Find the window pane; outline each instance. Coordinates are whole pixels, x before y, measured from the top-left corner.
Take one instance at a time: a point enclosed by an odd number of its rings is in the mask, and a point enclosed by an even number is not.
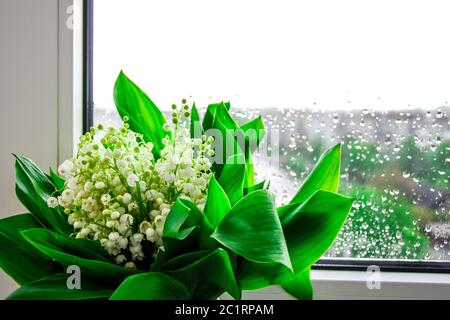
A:
[[[448,2],[435,0],[405,1],[318,0],[314,1],[269,0],[265,1],[225,1],[203,0],[184,1],[112,0],[95,0],[94,75],[95,122],[116,124],[119,120],[114,108],[111,89],[121,68],[144,89],[161,109],[168,110],[171,104],[185,98],[203,108],[212,102],[230,100],[234,114],[243,121],[262,114],[268,129],[278,129],[280,133],[280,167],[270,167],[262,161],[258,163],[258,179],[269,178],[279,203],[287,203],[323,151],[334,143],[343,142],[343,154],[341,192],[352,196],[357,200],[339,237],[327,256],[335,257],[449,260],[450,218],[450,78]]]

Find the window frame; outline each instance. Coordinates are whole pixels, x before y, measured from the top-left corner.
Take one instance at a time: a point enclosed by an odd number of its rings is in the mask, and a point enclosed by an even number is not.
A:
[[[433,273],[439,273],[450,274],[450,261],[428,260],[397,260],[383,259],[331,258],[322,258],[312,266],[312,270],[339,271],[366,271],[369,266],[377,266],[383,272]],[[93,53],[94,47],[93,43],[94,35],[94,0],[83,0],[83,132],[87,132],[93,125],[93,118],[95,103],[93,92]]]
[[[93,117],[94,111],[93,86],[93,48],[94,26],[93,22],[94,14],[94,0],[83,0],[83,132],[87,132],[93,125],[94,121]]]

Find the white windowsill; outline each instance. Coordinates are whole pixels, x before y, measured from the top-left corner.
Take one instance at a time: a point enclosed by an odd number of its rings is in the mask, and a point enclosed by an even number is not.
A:
[[[349,299],[353,300],[370,299],[450,299],[450,274],[436,273],[417,273],[395,272],[382,272],[381,275],[380,289],[376,289],[368,290],[367,283],[368,273],[361,271],[312,270],[311,277],[314,289],[314,299]],[[244,292],[242,298],[248,300],[275,300],[294,299],[278,286],[273,286],[264,289]],[[229,295],[224,295],[221,299],[231,299]]]

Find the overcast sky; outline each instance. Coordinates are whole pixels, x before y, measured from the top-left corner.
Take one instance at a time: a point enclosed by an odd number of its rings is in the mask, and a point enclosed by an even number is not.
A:
[[[115,78],[121,69],[140,85],[161,108],[167,108],[184,97],[190,97],[202,106],[213,101],[230,100],[236,107],[265,107],[296,108],[311,107],[327,109],[380,109],[433,108],[443,105],[450,99],[450,1],[426,0],[313,0],[309,1],[289,0],[154,0],[95,0],[94,51],[95,101],[97,107],[113,108],[112,91]]]

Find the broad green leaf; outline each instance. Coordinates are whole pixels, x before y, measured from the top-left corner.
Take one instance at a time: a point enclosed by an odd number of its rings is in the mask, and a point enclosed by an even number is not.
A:
[[[50,176],[51,180],[56,188],[56,190],[60,191],[61,192],[64,188],[65,180],[54,172],[52,168],[50,168]]]
[[[303,202],[316,192],[316,191],[321,190],[332,192],[337,192],[339,187],[340,173],[341,145],[338,144],[327,150],[321,157],[312,171],[303,183],[297,193],[291,201],[291,203],[299,203]]]
[[[194,251],[179,255],[169,260],[162,264],[160,269],[158,269],[162,272],[178,270],[178,269],[183,268],[197,261],[202,259],[206,256],[210,254],[213,250],[202,250],[198,251]]]
[[[21,232],[27,241],[44,254],[65,266],[76,265],[80,267],[83,274],[99,279],[104,279],[109,281],[109,283],[116,283],[120,282],[128,276],[136,273],[138,271],[123,268],[113,262],[109,261],[107,257],[103,256],[104,253],[97,249],[94,241],[89,240],[79,241],[81,239],[72,239],[49,231],[44,229],[32,229]]]
[[[272,196],[268,190],[260,190],[251,193],[239,201],[223,219],[212,235],[212,237],[225,246],[248,260],[260,263],[271,263],[280,264],[292,270],[292,267],[281,224],[275,209]]]
[[[231,209],[231,205],[226,193],[217,181],[213,175],[209,182],[207,197],[207,200],[205,206],[205,214],[208,220],[214,228],[218,225],[223,218]]]
[[[136,201],[138,205],[139,211],[138,216],[138,220],[141,221],[142,221],[144,216],[150,211],[146,209],[148,208],[147,207],[144,202],[142,198],[141,188],[139,183],[137,180],[135,184],[136,192]]]
[[[279,264],[271,263],[257,263],[252,261],[244,260],[241,265],[241,267],[237,276],[238,280],[242,286],[242,290],[253,290],[262,288],[273,285],[280,285],[292,279],[293,275],[292,271],[283,266]]]
[[[205,131],[211,128],[213,123],[218,104],[210,104],[208,106],[204,116],[202,126]]]
[[[240,299],[241,292],[237,285],[232,266],[228,254],[224,249],[219,248],[213,251],[204,251],[189,253],[172,259],[162,266],[164,272],[183,282],[190,292],[189,292],[191,299],[214,299],[225,291],[236,299]],[[211,288],[213,291],[205,290],[211,283],[219,288]]]
[[[36,228],[42,228],[42,225],[30,214],[20,214],[0,220],[0,267],[18,283],[22,285],[39,279],[55,273],[63,271],[63,267],[40,252],[36,249],[24,239],[20,232],[26,230]]]
[[[16,171],[16,195],[21,202],[42,225],[48,228],[59,231],[63,233],[68,234],[73,231],[73,227],[68,224],[66,215],[62,212],[60,208],[49,208],[46,201],[56,189],[52,182],[48,178],[30,159],[16,155],[16,161],[15,165]]]
[[[300,203],[289,203],[291,204],[284,205],[277,208],[277,212],[279,216],[280,217],[291,213],[297,211],[300,205]]]
[[[249,153],[245,156],[245,160],[246,168],[244,182],[244,188],[248,188],[253,186],[254,184],[254,177],[255,173],[254,170],[254,165],[251,153]]]
[[[304,203],[300,205],[297,210],[285,214],[280,217],[289,250],[290,257],[296,273],[301,272],[316,262],[328,249],[334,241],[347,217],[354,199],[334,193],[320,190],[315,193]]]
[[[185,239],[194,229],[198,224],[201,214],[197,208],[189,207],[188,202],[181,199],[178,199],[173,206],[166,219],[164,226],[163,237],[181,240]]]
[[[198,250],[207,250],[214,249],[220,246],[220,245],[215,239],[211,238],[211,236],[215,229],[208,219],[204,214],[202,217],[198,242]]]
[[[203,133],[202,123],[201,123],[199,114],[194,102],[191,111],[190,128],[190,132],[191,138],[200,138],[200,137]]]
[[[54,185],[48,178],[37,166],[31,159],[13,154],[16,159],[16,162],[22,169],[26,174],[34,178],[32,183],[39,187],[39,190],[47,191],[54,190]]]
[[[311,267],[328,249],[334,241],[344,222],[352,205],[353,199],[334,193],[323,191],[318,191],[302,204],[284,206],[279,214],[291,261],[296,275]],[[248,262],[244,262],[239,276],[243,289],[250,290],[261,288],[273,284],[283,284],[290,280],[291,276],[286,271],[274,264],[265,265]]]
[[[239,125],[237,123],[230,114],[228,110],[229,110],[224,103],[222,103],[216,108],[216,112],[213,123],[213,126],[217,128],[214,124],[218,122],[222,123],[223,124],[225,128],[232,130],[237,130],[239,129]]]
[[[212,167],[214,173],[217,179],[220,178],[224,167],[229,159],[237,155],[242,153],[233,135],[232,131],[224,129],[219,129],[221,134],[223,138],[222,145],[220,145],[220,141],[214,141],[214,151],[217,152],[217,148],[222,148],[222,153],[215,153],[215,160]]]
[[[160,252],[154,265],[155,268],[168,259],[181,254],[198,250],[216,248],[218,245],[216,241],[210,237],[214,229],[205,216],[194,203],[188,200],[179,198],[171,210],[166,220],[163,235],[163,239],[165,252]]]
[[[160,152],[164,147],[162,141],[164,137],[169,135],[169,133],[163,130],[163,126],[166,121],[162,113],[148,96],[121,71],[116,81],[114,88],[114,99],[117,110],[122,118],[128,115],[129,121],[130,129],[143,135],[145,141],[154,143],[153,153],[157,160]]]
[[[96,279],[90,278],[82,274],[80,278],[81,284],[81,289],[68,289],[67,281],[70,274],[58,273],[59,274],[54,274],[22,286],[6,298],[9,300],[80,300],[103,299],[108,299],[114,290],[98,283]]]
[[[221,103],[216,103],[208,105],[203,121],[203,129],[206,130],[210,129],[212,127],[216,113],[218,108],[224,108],[228,111],[230,108],[230,103],[228,102],[219,102]]]
[[[117,289],[111,296],[111,300],[188,300],[189,295],[183,283],[166,274],[155,272],[148,272],[128,277]]]
[[[258,116],[258,117],[240,126],[240,128],[244,133],[247,142],[247,146],[250,150],[250,152],[254,152],[259,145],[263,138],[265,134],[265,127],[261,116]]]
[[[312,300],[313,296],[313,290],[310,278],[310,270],[309,268],[295,276],[293,279],[283,284],[282,287],[285,291],[297,299],[302,300]]]
[[[199,209],[196,204],[188,200],[184,199],[180,199],[181,202],[190,209],[190,213],[188,218],[183,226],[195,226],[195,231],[199,232],[193,232],[192,238],[195,245],[189,246],[184,245],[188,251],[209,249],[218,247],[218,243],[213,239],[210,236],[214,230],[213,226],[209,222],[205,216]]]
[[[246,161],[246,186],[249,187],[254,184],[254,166],[252,158],[252,153],[256,150],[263,138],[265,134],[265,127],[263,122],[261,116],[260,116],[242,125],[239,129],[243,132],[245,139],[245,146],[241,145],[241,149],[244,150]]]
[[[237,202],[243,197],[244,188],[245,172],[246,167],[244,158],[242,154],[238,154],[233,156],[229,158],[224,166],[219,179],[219,183],[227,195],[232,207]]]
[[[216,152],[215,158],[222,157],[218,159],[212,164],[215,171],[216,177],[220,177],[224,165],[229,158],[238,154],[243,153],[237,140],[245,141],[241,131],[240,132],[238,125],[227,111],[226,107],[223,104],[218,106],[216,112],[211,128],[219,131],[222,137],[221,141],[214,141],[214,149]],[[208,132],[206,132],[207,136]]]
[[[78,239],[52,232],[46,229],[29,229],[25,232],[28,238],[37,238],[41,241],[45,241],[46,245],[56,250],[60,250],[69,253],[78,254],[81,256],[91,259],[107,262],[113,262],[112,257],[108,255],[105,249],[100,244],[99,240]]]
[[[234,155],[241,153],[244,155],[245,159],[246,167],[244,183],[246,187],[254,185],[254,166],[251,153],[254,151],[264,135],[264,126],[260,118],[258,118],[245,124],[243,128],[241,128],[229,113],[227,108],[219,105],[216,109],[215,117],[211,126],[221,132],[223,137],[223,143],[222,147],[223,155],[223,161]],[[215,164],[216,173],[220,176],[222,171],[223,166],[219,164]]]
[[[214,229],[208,221],[206,217],[202,215],[200,220],[197,225],[185,229],[180,233],[186,232],[188,235],[179,237],[183,239],[179,239],[167,237],[163,237],[163,241],[165,250],[159,252],[151,267],[151,271],[160,271],[162,264],[175,257],[198,250],[209,250],[217,248],[219,246],[218,242],[210,237],[214,230]]]
[[[163,263],[172,258],[181,254],[195,250],[199,247],[199,242],[201,237],[203,216],[197,207],[192,202],[179,198],[172,207],[165,221],[163,233],[163,242],[165,250],[159,252],[156,259],[152,265],[151,270],[157,271]]]
[[[260,182],[251,186],[252,187],[244,188],[244,195],[246,195],[250,193],[255,191],[264,189],[264,188],[266,181],[267,180],[264,180]]]

